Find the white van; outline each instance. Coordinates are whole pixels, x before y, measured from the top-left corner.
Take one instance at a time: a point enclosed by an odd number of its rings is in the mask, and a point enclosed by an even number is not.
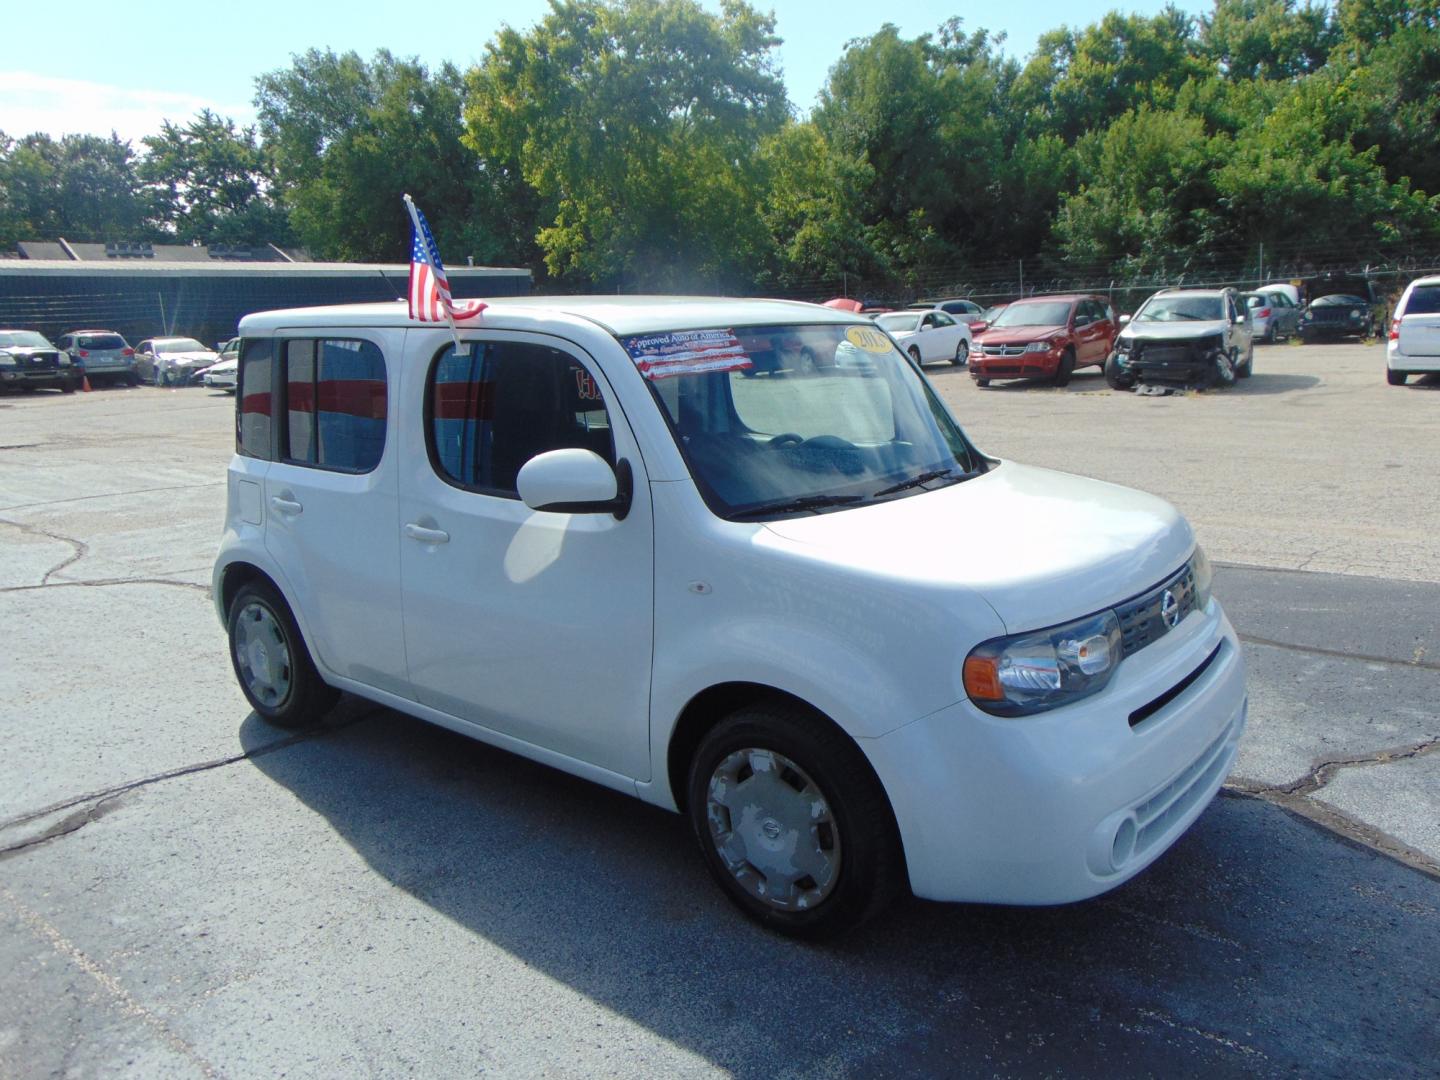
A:
[[[936,900],[1047,904],[1087,898],[1124,882],[1168,849],[1213,798],[1232,764],[1247,714],[1242,657],[1188,523],[1166,502],[1122,487],[996,459],[974,447],[921,374],[871,321],[801,302],[694,298],[540,297],[499,300],[457,332],[408,320],[404,303],[269,312],[242,321],[237,436],[214,592],[238,679],[256,713],[284,727],[310,722],[345,690],[688,815],[710,871],[749,915],[786,933],[819,938],[859,923],[904,888]]]
[[[1409,375],[1440,372],[1440,275],[1417,279],[1408,285],[1395,308],[1387,337],[1387,382],[1391,385],[1405,385]]]

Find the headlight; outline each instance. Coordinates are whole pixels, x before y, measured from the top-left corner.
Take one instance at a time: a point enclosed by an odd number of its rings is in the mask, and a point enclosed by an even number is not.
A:
[[[980,709],[997,716],[1022,716],[1058,707],[1099,691],[1107,682],[1123,655],[1122,636],[1117,616],[1110,610],[1059,626],[1026,634],[994,639],[977,646],[965,660],[963,672],[966,692]]]
[[[0,366],[7,367],[12,367],[16,366],[16,361],[12,354],[4,352],[0,352]]]
[[[1353,319],[1358,319],[1362,318],[1364,313],[1361,309],[1355,309],[1351,311],[1350,316]]]
[[[71,357],[65,353],[60,353],[58,359],[58,364],[61,366],[69,366],[72,362]]]
[[[1309,321],[1313,319],[1313,313],[1307,310],[1302,317],[1304,321]]]
[[[1047,352],[1052,350],[1054,346],[1053,342],[1038,341],[1025,344],[1025,353]]]
[[[1196,594],[1196,604],[1197,610],[1204,611],[1208,608],[1211,597],[1211,589],[1213,578],[1213,570],[1207,556],[1201,547],[1197,544],[1191,560],[1191,567],[1193,575]]]
[[[1121,337],[1116,339],[1114,344],[1114,348],[1117,353],[1126,354],[1130,352],[1133,343],[1132,340]]]

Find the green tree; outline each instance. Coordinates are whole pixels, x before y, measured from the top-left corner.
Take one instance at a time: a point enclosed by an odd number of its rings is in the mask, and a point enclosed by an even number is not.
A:
[[[1326,5],[1307,2],[1302,7],[1293,0],[1215,0],[1214,11],[1200,19],[1200,51],[1216,64],[1227,80],[1240,81],[1290,79],[1322,68],[1339,37],[1338,28],[1331,22]]]
[[[542,222],[537,239],[551,273],[583,286],[697,289],[748,283],[769,254],[769,239],[756,205],[760,142],[784,124],[789,108],[771,54],[777,43],[773,17],[762,16],[739,0],[725,0],[720,15],[711,15],[694,0],[634,0],[625,4],[586,0],[552,0],[550,13],[530,31],[502,30],[467,80],[466,143],[481,160],[501,170],[517,170],[538,198]]]
[[[148,150],[137,171],[149,194],[152,214],[159,225],[180,242],[242,244],[285,243],[288,239],[287,215],[269,199],[266,161],[251,127],[237,131],[233,122],[206,109],[184,126],[165,121],[159,134],[142,140]]]
[[[400,195],[409,192],[427,215],[445,257],[455,262],[464,254],[486,255],[489,237],[478,233],[471,213],[484,179],[473,154],[461,143],[461,78],[456,68],[445,64],[433,75],[416,60],[402,60],[381,49],[369,63],[352,53],[312,50],[294,58],[290,68],[261,76],[257,81],[258,124],[274,169],[278,198],[288,209],[297,240],[321,257],[341,260],[408,261],[409,223]]]
[[[40,132],[12,141],[0,137],[0,226],[8,245],[19,239],[64,237],[73,241],[138,240],[148,238],[143,201],[139,196],[134,153],[129,143],[115,136],[67,135],[58,140]]]

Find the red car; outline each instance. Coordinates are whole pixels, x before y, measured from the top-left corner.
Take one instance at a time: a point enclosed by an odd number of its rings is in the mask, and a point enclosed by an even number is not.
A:
[[[976,335],[970,356],[970,373],[979,387],[987,386],[993,378],[1048,378],[1057,386],[1066,386],[1074,369],[1091,364],[1102,368],[1112,349],[1119,327],[1113,310],[1105,297],[1092,295],[1058,295],[1026,298],[1009,303],[982,334]]]

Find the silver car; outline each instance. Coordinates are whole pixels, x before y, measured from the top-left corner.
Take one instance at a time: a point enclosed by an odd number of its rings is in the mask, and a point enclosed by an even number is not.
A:
[[[157,386],[186,385],[194,381],[196,375],[219,361],[219,355],[193,338],[164,337],[144,340],[137,348],[137,374],[139,378]]]
[[[1105,366],[1106,382],[1114,389],[1134,389],[1139,383],[1182,385],[1204,388],[1231,384],[1252,374],[1254,354],[1251,321],[1242,298],[1232,289],[1206,290],[1162,290],[1144,303],[1132,319],[1121,318],[1126,325],[1115,341],[1114,350]]]
[[[57,341],[56,346],[70,356],[72,364],[93,382],[124,382],[134,385],[139,381],[135,370],[135,352],[120,333],[107,330],[75,330],[62,335]]]
[[[1298,332],[1301,310],[1285,293],[1263,289],[1242,294],[1251,320],[1253,334],[1256,341],[1272,345],[1281,339],[1287,339]]]

